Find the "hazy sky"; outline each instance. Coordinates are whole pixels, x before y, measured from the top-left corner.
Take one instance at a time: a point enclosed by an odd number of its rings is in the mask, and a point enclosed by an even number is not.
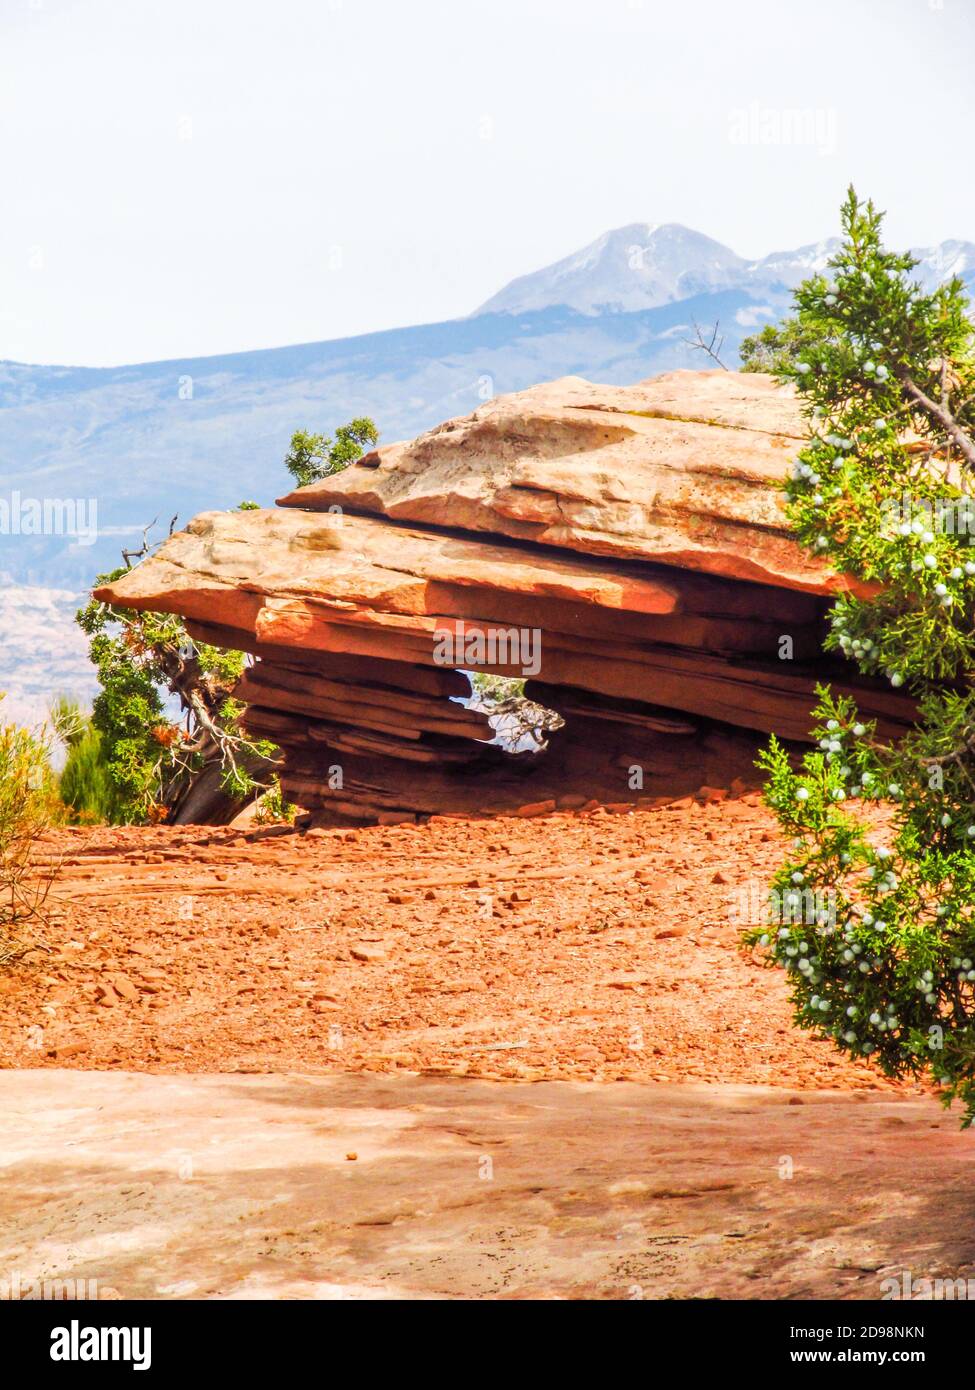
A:
[[[972,177],[975,0],[378,0],[0,0],[0,141],[4,187],[0,235],[0,359],[101,365],[296,343],[466,314],[511,278],[569,253],[609,228],[636,221],[682,221],[753,257],[833,233],[843,188],[850,179],[889,210],[888,237],[899,244],[975,237],[975,181]],[[806,131],[782,127],[783,111],[809,110]]]

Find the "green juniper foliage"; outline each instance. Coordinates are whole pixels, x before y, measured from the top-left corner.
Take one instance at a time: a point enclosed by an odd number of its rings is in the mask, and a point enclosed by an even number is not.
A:
[[[786,485],[788,514],[798,538],[815,553],[864,583],[834,603],[827,646],[854,660],[863,672],[909,690],[918,700],[917,726],[898,743],[879,738],[874,724],[859,720],[853,703],[819,688],[817,746],[797,771],[774,738],[760,760],[769,774],[765,797],[792,839],[792,851],[773,882],[774,925],[751,930],[745,938],[787,971],[798,1025],[828,1035],[844,1051],[874,1061],[890,1076],[931,1074],[943,1087],[944,1099],[963,1101],[967,1125],[975,1118],[975,549],[975,334],[960,281],[926,293],[912,280],[913,258],[883,248],[880,214],[851,190],[842,212],[844,240],[826,275],[807,280],[795,293],[800,349],[778,366],[780,379],[795,381],[810,419],[811,434]]]
[[[93,724],[91,715],[86,713],[76,701],[62,694],[52,703],[50,711],[51,724],[65,751],[65,761],[58,780],[58,793],[70,819],[80,823],[114,822],[121,818],[122,808],[102,736]]]
[[[219,759],[224,790],[233,798],[244,799],[262,788],[252,774],[252,764],[273,756],[273,744],[247,738],[239,722],[243,707],[229,695],[245,666],[244,654],[191,641],[181,620],[173,615],[129,610],[92,599],[76,618],[90,638],[89,652],[101,687],[94,701],[91,724],[100,741],[112,786],[112,819],[124,823],[163,819],[176,807],[195,777],[210,763]],[[173,720],[167,711],[167,694],[179,702],[181,719]],[[127,566],[98,578],[98,584],[113,582],[127,572]]]
[[[794,318],[788,318],[778,325],[767,325],[758,333],[744,338],[739,349],[742,372],[780,373],[788,368],[810,344]]]
[[[285,465],[296,481],[298,488],[303,487],[339,472],[362,457],[366,445],[375,445],[380,437],[375,423],[369,417],[359,417],[337,428],[333,439],[323,434],[316,434],[301,430],[293,434]]]
[[[261,812],[264,819],[293,819],[296,809],[285,802],[269,764],[276,751],[270,741],[248,739],[242,724],[243,706],[230,695],[247,662],[244,654],[192,641],[181,619],[174,615],[132,611],[92,600],[77,615],[78,623],[90,638],[89,653],[101,684],[89,721],[77,722],[77,712],[63,707],[61,733],[69,754],[61,783],[67,806],[78,816],[126,823],[163,819],[175,811],[203,769],[219,763],[223,791],[239,801],[263,792]],[[373,421],[363,416],[337,428],[334,439],[298,430],[294,435],[284,463],[301,487],[339,471],[362,456],[365,445],[377,443],[379,433]],[[138,555],[126,556],[126,565],[96,580],[99,585],[117,580],[150,551],[146,543]],[[245,499],[237,510],[259,510],[259,503]],[[181,716],[175,721],[168,712],[176,702]]]

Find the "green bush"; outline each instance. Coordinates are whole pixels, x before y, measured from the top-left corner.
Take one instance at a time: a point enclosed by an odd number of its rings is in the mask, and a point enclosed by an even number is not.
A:
[[[778,325],[766,325],[759,333],[744,337],[739,349],[740,370],[744,372],[777,373],[787,370],[809,344],[805,342],[795,319],[788,319]]]
[[[10,940],[11,929],[43,915],[44,905],[54,874],[39,863],[38,844],[57,816],[57,795],[46,742],[28,730],[0,720],[0,964],[16,954]]]
[[[881,245],[881,214],[850,193],[843,210],[843,243],[825,275],[808,280],[795,292],[800,350],[780,367],[781,378],[796,383],[812,430],[787,485],[787,513],[802,544],[843,571],[877,586],[841,596],[833,606],[827,646],[856,662],[861,671],[907,689],[919,700],[917,725],[905,738],[892,742],[859,717],[853,703],[821,689],[815,747],[796,769],[774,739],[762,759],[769,774],[766,796],[793,845],[774,882],[772,927],[754,929],[746,937],[787,973],[798,1024],[830,1037],[844,1052],[874,1061],[889,1076],[929,1074],[966,1107],[966,1124],[975,1114],[975,556],[968,525],[948,527],[947,518],[975,517],[972,483],[975,472],[975,334],[962,285],[956,280],[928,294],[910,276],[916,262]]]
[[[66,751],[66,759],[58,781],[58,792],[70,819],[76,823],[112,823],[121,818],[123,810],[111,771],[102,735],[94,726],[92,716],[83,712],[77,702],[62,696],[51,707],[51,718],[56,732]]]
[[[375,424],[369,417],[359,417],[336,429],[334,439],[323,434],[300,430],[293,433],[289,450],[284,462],[299,488],[304,487],[340,472],[361,457],[367,445],[376,445],[379,435]]]

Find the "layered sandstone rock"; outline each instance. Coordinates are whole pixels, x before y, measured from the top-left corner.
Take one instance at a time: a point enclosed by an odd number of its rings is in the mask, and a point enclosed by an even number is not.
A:
[[[196,638],[249,651],[257,659],[239,685],[250,728],[282,748],[284,792],[310,810],[341,817],[390,819],[441,810],[469,814],[568,798],[625,801],[633,791],[674,795],[689,776],[698,783],[749,770],[758,732],[805,740],[816,681],[828,680],[855,695],[863,713],[893,733],[911,718],[907,699],[823,658],[821,643],[826,597],[845,582],[799,550],[787,532],[777,484],[804,433],[795,400],[764,377],[683,372],[625,388],[597,386],[572,378],[498,400],[411,443],[382,448],[336,477],[286,496],[278,510],[204,514],[99,597],[119,604],[181,614]],[[531,678],[527,693],[566,719],[544,760],[512,759],[496,745],[487,716],[462,704],[469,668]]]
[[[571,377],[491,400],[468,417],[447,422],[410,442],[382,446],[340,474],[279,498],[279,505],[323,510],[339,506],[418,523],[485,532],[586,553],[653,562],[821,594],[850,584],[801,551],[789,536],[777,487],[806,432],[796,397],[767,376],[726,372],[675,371],[629,387],[602,386]]]

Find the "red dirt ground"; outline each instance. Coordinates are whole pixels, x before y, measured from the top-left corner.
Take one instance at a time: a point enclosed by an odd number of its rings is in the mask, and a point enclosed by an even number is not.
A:
[[[435,818],[427,825],[299,832],[189,828],[63,830],[52,836],[51,848],[66,854],[57,919],[46,935],[52,950],[0,974],[0,1054],[6,1067],[58,1066],[156,1071],[408,1071],[490,1078],[756,1083],[797,1088],[899,1088],[792,1026],[783,977],[742,954],[731,904],[743,887],[766,884],[782,853],[775,824],[754,795],[742,799],[612,814],[604,810],[468,822]]]

